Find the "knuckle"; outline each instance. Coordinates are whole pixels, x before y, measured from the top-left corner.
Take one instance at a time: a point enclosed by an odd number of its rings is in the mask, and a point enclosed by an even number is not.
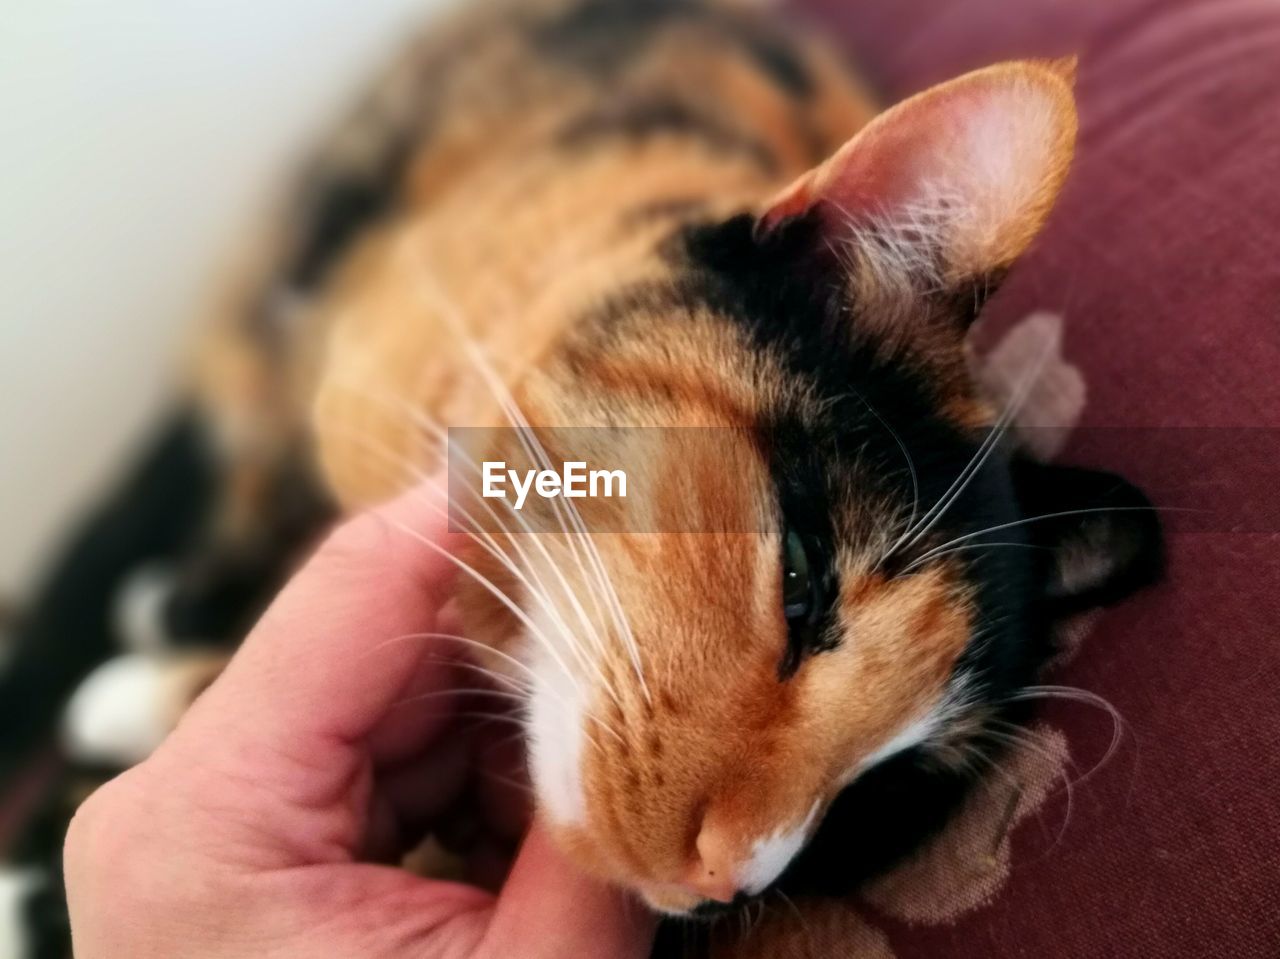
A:
[[[128,783],[123,781],[131,774],[127,774],[103,785],[82,802],[71,819],[64,841],[64,859],[69,881],[73,872],[78,875],[92,874],[101,864],[113,862],[127,856],[132,842],[134,816],[130,808]]]

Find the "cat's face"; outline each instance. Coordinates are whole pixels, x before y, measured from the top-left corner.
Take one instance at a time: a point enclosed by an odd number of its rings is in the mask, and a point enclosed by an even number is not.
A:
[[[767,889],[809,841],[835,797],[869,770],[902,753],[952,763],[1033,675],[1048,604],[1101,589],[1132,567],[1134,530],[1115,520],[1023,524],[1027,516],[1087,507],[1137,494],[1113,485],[1089,500],[1086,482],[1055,482],[1036,467],[1014,464],[988,441],[997,419],[971,384],[962,345],[975,285],[1003,271],[1037,231],[1062,180],[1075,128],[1068,84],[1058,69],[1031,63],[971,75],[896,108],[831,161],[754,214],[683,229],[662,246],[666,275],[620,294],[599,323],[585,325],[521,395],[538,422],[599,425],[596,454],[628,464],[643,502],[623,530],[609,501],[577,500],[577,516],[596,536],[546,535],[521,549],[521,576],[492,567],[491,578],[523,598],[523,619],[474,593],[473,621],[530,666],[530,765],[541,814],[569,852],[588,868],[640,893],[653,907],[677,915]],[[642,450],[626,449],[635,434],[603,430],[610,423],[645,427]],[[1058,559],[1080,560],[1083,542],[1091,564],[1069,577]],[[553,506],[533,510],[558,529]]]

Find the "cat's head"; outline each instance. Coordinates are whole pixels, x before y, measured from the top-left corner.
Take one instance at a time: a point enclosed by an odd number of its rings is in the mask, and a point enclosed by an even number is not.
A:
[[[652,427],[643,457],[614,451],[640,473],[650,528],[594,535],[528,537],[506,549],[518,572],[487,555],[476,559],[494,583],[519,599],[519,613],[474,586],[467,599],[474,631],[531,667],[512,676],[532,684],[528,718],[532,777],[542,816],[569,851],[590,869],[637,891],[658,910],[679,914],[767,889],[806,843],[839,792],[891,757],[958,764],[989,720],[1001,718],[1044,659],[1048,619],[1117,597],[1156,570],[1160,534],[1140,492],[1115,477],[1035,465],[994,444],[1000,417],[971,381],[963,341],[984,293],[1028,246],[1043,224],[1066,176],[1077,131],[1069,65],[1025,61],[993,67],[930,90],[884,113],[831,159],[752,211],[726,220],[686,225],[658,246],[651,278],[629,286],[582,324],[519,396],[539,422]],[[610,503],[581,498],[573,504],[586,527],[608,527]],[[553,521],[552,505],[526,507]]]

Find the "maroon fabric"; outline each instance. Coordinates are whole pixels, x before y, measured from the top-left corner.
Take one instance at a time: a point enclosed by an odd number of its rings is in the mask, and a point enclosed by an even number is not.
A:
[[[892,99],[998,59],[1078,53],[1082,129],[1078,159],[1065,194],[1042,240],[991,303],[987,323],[996,330],[1041,307],[1066,314],[1066,356],[1084,370],[1090,394],[1084,423],[1121,430],[1085,430],[1065,458],[1114,469],[1151,488],[1159,500],[1205,511],[1171,515],[1170,570],[1166,584],[1106,614],[1077,659],[1050,679],[1095,691],[1116,705],[1133,732],[1114,759],[1077,789],[1064,835],[1053,843],[1067,809],[1060,794],[1014,832],[1012,874],[990,903],[941,926],[871,916],[899,957],[1191,957],[1280,958],[1280,539],[1276,505],[1280,479],[1280,5],[1270,0],[975,0],[940,4],[923,0],[804,0],[800,5],[836,26],[872,79]],[[1111,733],[1107,716],[1083,706],[1059,703],[1044,709],[1085,768],[1105,751]]]

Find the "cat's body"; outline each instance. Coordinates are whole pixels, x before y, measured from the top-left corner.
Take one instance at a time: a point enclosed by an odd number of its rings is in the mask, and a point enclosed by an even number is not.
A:
[[[391,456],[419,457],[420,431],[394,404],[407,404],[440,424],[481,425],[500,415],[468,359],[454,325],[460,325],[512,384],[564,339],[585,314],[641,280],[667,275],[656,244],[679,223],[745,210],[826,158],[874,115],[876,109],[826,48],[801,33],[784,30],[756,4],[743,2],[520,0],[482,4],[432,31],[386,76],[316,160],[297,204],[273,224],[267,249],[250,245],[245,274],[232,280],[196,359],[206,404],[232,441],[254,451],[295,449],[281,434],[313,438],[330,487],[347,506],[378,502],[403,480],[393,465],[373,463],[361,437],[371,432]]]
[[[667,525],[599,535],[548,534],[539,550],[518,546],[500,512],[472,527],[484,540],[465,560],[477,572],[460,597],[469,634],[502,654],[490,661],[527,695],[532,777],[539,804],[562,843],[587,867],[638,892],[656,908],[683,915],[779,887],[808,895],[841,895],[941,824],[966,787],[974,756],[996,748],[990,724],[1019,719],[1056,617],[1121,596],[1156,572],[1159,534],[1140,494],[1111,476],[1044,467],[995,449],[1000,416],[971,378],[962,339],[982,297],[1037,233],[1064,178],[1076,130],[1066,65],[1034,63],[999,66],[937,89],[877,119],[867,97],[823,45],[787,32],[755,4],[693,0],[514,0],[465,12],[412,49],[320,154],[299,196],[243,254],[196,352],[196,402],[218,449],[217,496],[196,551],[234,579],[267,554],[274,583],[328,499],[346,511],[377,502],[441,466],[440,426],[499,426],[512,420],[596,429],[596,452],[634,458],[624,426],[659,427],[649,494]],[[253,612],[261,597],[208,587],[194,589],[210,608]],[[519,459],[521,435],[505,431],[484,452]],[[233,638],[240,622],[205,610],[202,621]],[[609,523],[606,506],[582,503],[586,526]],[[282,503],[306,501],[305,520],[283,523]]]

